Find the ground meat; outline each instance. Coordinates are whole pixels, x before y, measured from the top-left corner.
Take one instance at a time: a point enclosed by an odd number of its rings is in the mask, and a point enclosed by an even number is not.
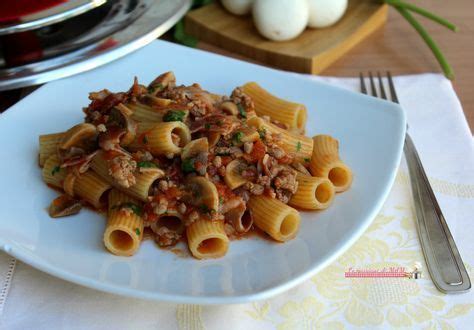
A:
[[[105,125],[104,124],[101,124],[97,125],[97,131],[100,133],[106,132],[107,129]],[[98,112],[93,112],[96,113]]]
[[[179,135],[174,133],[171,133],[171,137],[173,144],[176,144],[174,145],[179,146],[180,142],[181,139]]]
[[[249,191],[250,191],[251,194],[255,195],[259,195],[263,194],[264,190],[264,186],[263,186],[259,184],[252,184],[252,186]]]
[[[246,94],[243,92],[242,88],[238,87],[233,90],[233,91],[231,95],[231,100],[236,104],[240,104],[245,108],[246,112],[253,111],[255,111],[255,107],[254,103],[250,97]]]
[[[160,246],[170,246],[174,245],[178,242],[181,237],[181,234],[180,234],[175,231],[171,230],[164,226],[161,226],[155,233],[155,240],[158,244]]]
[[[239,147],[233,146],[229,149],[230,151],[230,155],[234,158],[238,158],[242,156],[243,154],[242,150]]]
[[[298,185],[296,179],[296,173],[294,170],[290,169],[285,169],[281,171],[280,171],[273,181],[273,185],[277,188],[288,190],[292,193],[295,193]]]
[[[244,148],[244,152],[248,154],[250,154],[252,152],[253,146],[253,142],[245,142],[243,146]]]
[[[217,169],[217,173],[222,177],[224,177],[226,173],[226,167],[224,166],[222,166]]]
[[[163,192],[166,192],[164,191],[168,190],[168,182],[165,180],[160,180],[158,184],[158,188]]]
[[[123,156],[118,156],[109,161],[109,173],[116,181],[120,185],[126,188],[128,188],[136,183],[136,179],[134,175],[137,165],[136,161],[134,161],[131,157]]]
[[[292,195],[288,190],[280,189],[276,189],[275,192],[276,195],[275,195],[277,199],[286,204],[288,203]]]
[[[186,217],[185,217],[184,221],[184,225],[187,226],[191,225],[194,222],[199,219],[199,212],[195,210],[194,210]]]
[[[133,154],[132,155],[135,160],[140,161],[152,161],[154,157],[153,156],[149,151],[143,151],[139,150]]]
[[[213,165],[218,168],[219,167],[222,165],[222,158],[220,156],[216,156],[213,161]]]
[[[268,149],[268,153],[274,157],[279,160],[285,156],[285,151],[281,148],[275,145],[272,146],[272,147]]]
[[[186,205],[183,203],[179,203],[177,206],[177,211],[181,214],[185,214],[187,209]]]
[[[165,214],[168,208],[168,201],[164,198],[160,198],[158,204],[154,203],[153,212],[158,215]]]

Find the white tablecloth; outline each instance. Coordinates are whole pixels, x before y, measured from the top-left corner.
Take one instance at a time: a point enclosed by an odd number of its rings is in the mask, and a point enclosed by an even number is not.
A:
[[[273,329],[354,328],[360,326],[413,326],[434,329],[465,328],[474,323],[474,293],[455,295],[445,295],[438,292],[430,280],[422,256],[414,224],[413,211],[409,191],[406,166],[402,163],[393,189],[381,212],[367,231],[353,247],[335,262],[308,281],[285,293],[268,300],[249,304],[221,306],[204,306],[182,305],[145,301],[100,292],[63,281],[41,272],[0,252],[0,328],[15,329],[85,328],[90,329]],[[395,81],[401,103],[407,113],[411,132],[459,250],[473,279],[474,249],[474,155],[473,140],[463,114],[461,106],[450,82],[440,75],[426,74],[413,76],[397,77]],[[422,264],[424,278],[417,280],[376,278],[370,279],[344,278],[344,272],[350,268],[381,268],[391,266],[413,267],[416,261]],[[358,81],[354,79],[308,77],[308,79],[319,79],[354,90],[358,89]]]

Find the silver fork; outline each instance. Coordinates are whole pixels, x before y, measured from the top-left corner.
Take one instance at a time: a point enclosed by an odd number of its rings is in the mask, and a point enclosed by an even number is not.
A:
[[[407,131],[405,138],[404,153],[408,166],[416,213],[416,219],[418,234],[427,266],[433,281],[438,290],[444,293],[459,293],[468,291],[471,286],[470,280],[460,255],[429,182],[414,144]],[[370,91],[373,96],[388,100],[381,74],[377,72],[379,95],[371,72],[369,72]],[[392,102],[399,103],[391,74],[387,72],[388,83]],[[364,76],[361,72],[360,75],[361,93],[368,94]]]

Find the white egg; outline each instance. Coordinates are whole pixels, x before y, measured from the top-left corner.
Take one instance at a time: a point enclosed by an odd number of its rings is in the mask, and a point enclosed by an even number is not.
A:
[[[348,0],[308,0],[309,8],[309,19],[308,26],[315,28],[321,28],[329,26],[337,22],[344,14],[347,8]]]
[[[290,40],[298,36],[305,28],[307,26],[309,13],[307,0],[255,0],[253,7],[253,17],[256,28],[263,36],[271,40],[280,41]]]
[[[230,12],[236,15],[244,15],[250,13],[254,0],[221,0],[222,5]]]

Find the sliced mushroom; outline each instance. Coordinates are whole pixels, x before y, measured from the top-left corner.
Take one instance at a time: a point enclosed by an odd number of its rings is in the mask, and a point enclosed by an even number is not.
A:
[[[220,106],[220,109],[227,114],[236,116],[240,113],[236,104],[230,101],[225,101],[227,102],[223,102]]]
[[[248,180],[244,178],[241,174],[243,170],[247,167],[246,163],[240,159],[236,159],[232,161],[226,166],[226,170],[224,180],[228,187],[233,190],[245,184]]]
[[[197,139],[191,141],[184,146],[181,153],[181,158],[182,160],[191,158],[197,156],[199,153],[204,152],[208,152],[209,148],[208,139],[205,137]]]
[[[81,210],[82,206],[81,202],[79,200],[75,199],[65,194],[60,196],[53,200],[49,208],[49,215],[54,218],[66,216],[76,214]]]
[[[221,133],[217,132],[211,132],[209,133],[208,134],[208,140],[209,146],[214,147],[217,143],[221,137]]]
[[[231,223],[234,229],[239,233],[244,233],[248,231],[251,227],[253,223],[252,215],[248,209],[247,211],[245,204],[242,202],[236,207],[228,211],[224,214],[225,218],[225,221]]]
[[[124,135],[120,137],[120,143],[122,146],[126,146],[133,142],[136,136],[137,128],[137,123],[130,117],[133,113],[133,110],[132,110],[121,103],[110,111],[109,118],[107,125],[110,129],[110,126],[116,126],[125,130]]]
[[[74,184],[77,177],[73,172],[69,172],[66,176],[63,183],[63,189],[68,196],[74,197]]]
[[[307,168],[304,165],[297,161],[294,161],[291,165],[294,169],[300,173],[304,174],[305,175],[311,176],[311,174]]]
[[[98,141],[100,148],[101,148],[106,151],[115,150],[120,144],[122,137],[126,134],[126,130],[123,128],[115,126],[109,128],[106,132],[100,134],[99,137]]]
[[[196,176],[188,179],[187,186],[188,195],[184,199],[188,199],[191,204],[195,206],[204,208],[211,212],[217,212],[219,204],[219,197],[217,189],[215,185],[209,180],[201,176]]]
[[[77,147],[83,145],[85,140],[89,140],[95,137],[97,133],[96,127],[94,125],[87,123],[83,123],[74,126],[67,131],[64,136],[59,145],[59,149],[64,150],[70,149],[72,147]]]
[[[175,85],[176,81],[176,80],[175,76],[173,72],[169,71],[162,74],[155,79],[149,84],[148,89],[152,95],[156,95],[156,93],[160,91],[169,86],[173,87]]]

